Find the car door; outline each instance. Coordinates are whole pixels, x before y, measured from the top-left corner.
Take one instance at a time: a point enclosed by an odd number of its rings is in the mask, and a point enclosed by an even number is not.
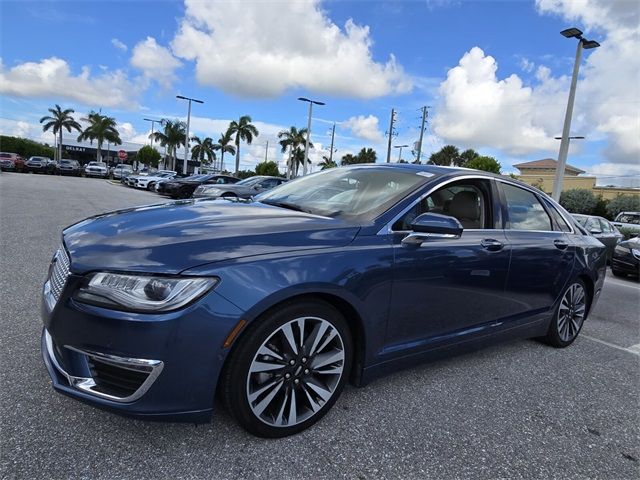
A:
[[[501,214],[493,180],[473,178],[443,185],[418,201],[391,226],[391,241],[394,251],[393,282],[386,341],[390,351],[426,347],[433,340],[464,335],[507,314],[503,300],[505,286],[509,265],[510,248],[501,226]],[[432,238],[419,245],[406,245],[401,242],[409,233],[410,223],[417,215],[428,212],[454,216],[460,221],[464,229],[459,238]]]
[[[600,217],[597,217],[597,221],[599,222],[600,229],[602,233],[598,238],[605,246],[607,250],[607,259],[609,260],[612,256],[615,248],[621,236],[617,233],[612,225],[606,220]]]
[[[534,190],[510,183],[499,181],[503,197],[505,221],[505,234],[511,246],[511,258],[510,269],[506,288],[513,317],[525,319],[547,311],[551,308],[569,279],[573,266],[575,249],[565,231],[570,228],[551,204],[539,196]],[[560,220],[553,220],[557,215]]]

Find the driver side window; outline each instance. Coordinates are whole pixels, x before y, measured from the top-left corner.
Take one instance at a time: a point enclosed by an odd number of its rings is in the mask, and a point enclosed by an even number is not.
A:
[[[491,228],[489,210],[489,181],[481,180],[454,183],[444,186],[419,201],[406,213],[392,225],[392,231],[405,231],[411,229],[411,223],[420,215],[424,213],[435,213],[454,217],[460,222],[465,230]]]

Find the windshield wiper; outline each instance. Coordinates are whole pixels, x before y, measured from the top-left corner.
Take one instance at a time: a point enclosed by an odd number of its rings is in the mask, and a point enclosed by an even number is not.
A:
[[[258,202],[265,204],[292,210],[307,213],[312,213],[308,210],[303,208],[298,205],[286,202],[281,201],[269,200],[261,200]]]

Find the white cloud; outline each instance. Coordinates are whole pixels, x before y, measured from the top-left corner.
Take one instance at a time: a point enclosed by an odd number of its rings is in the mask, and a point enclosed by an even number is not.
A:
[[[379,128],[379,119],[373,115],[366,116],[362,115],[352,117],[341,123],[341,127],[350,129],[354,136],[361,139],[367,140],[374,143],[380,143],[383,139],[383,135]]]
[[[127,45],[123,43],[123,42],[116,38],[113,38],[111,41],[112,45],[116,48],[122,51],[126,52],[128,49]]]
[[[436,133],[447,141],[475,148],[488,147],[496,148],[507,154],[519,155],[545,151],[549,155],[557,154],[559,144],[552,138],[561,133],[568,94],[571,65],[562,66],[567,75],[556,77],[546,65],[540,65],[534,70],[533,62],[521,58],[520,67],[527,72],[535,72],[535,79],[527,86],[519,76],[512,74],[501,78],[498,74],[498,63],[476,46],[464,55],[457,66],[448,71],[447,79],[440,85],[440,101],[433,124]],[[600,40],[602,47],[584,53],[578,86],[571,131],[588,137],[586,142],[608,140],[603,153],[609,162],[630,163],[640,157],[640,58],[637,54],[640,37],[639,9],[634,1],[584,0],[536,0],[538,12],[559,15],[590,32],[586,37]],[[565,41],[558,35],[558,41]]]
[[[494,58],[485,54],[480,48],[474,47],[464,55],[457,66],[448,71],[447,79],[440,86],[441,101],[433,123],[434,132],[448,141],[475,148],[492,147],[514,154],[522,154],[540,150],[550,150],[557,146],[552,137],[558,130],[557,119],[561,117],[563,110],[562,102],[549,104],[548,99],[557,97],[566,83],[563,79],[558,80],[550,78],[547,70],[539,68],[537,74],[540,84],[537,88],[527,87],[516,74],[500,80],[496,74],[498,66]]]
[[[169,49],[158,44],[154,37],[147,37],[144,41],[138,42],[132,50],[131,65],[143,72],[146,79],[155,81],[164,88],[170,88],[172,84],[176,79],[175,72],[182,64],[177,58],[175,58]]]
[[[596,127],[590,135],[604,135],[609,141],[604,153],[609,161],[625,164],[629,164],[633,161],[637,162],[640,157],[640,57],[637,53],[640,42],[640,10],[636,1],[616,0],[536,0],[537,8],[542,13],[558,15],[578,25],[583,25],[588,33],[587,38],[593,38],[601,42],[601,47],[586,54],[582,69],[583,79],[579,82],[576,103],[576,111],[581,111],[587,123]]]
[[[4,67],[0,58],[0,94],[25,97],[60,98],[76,101],[92,107],[121,107],[131,109],[138,107],[135,99],[141,91],[141,85],[128,79],[124,72],[117,70],[113,72],[91,75],[89,67],[85,66],[77,76],[73,74],[69,65],[65,60],[55,57],[51,57],[37,62],[26,62],[15,66],[10,69]]]
[[[524,57],[521,57],[519,63],[520,67],[524,72],[531,73],[535,68],[535,63]]]
[[[200,84],[217,87],[228,93],[244,96],[265,97],[278,95],[291,88],[302,88],[321,93],[368,98],[411,91],[412,82],[392,55],[383,63],[374,61],[371,50],[372,42],[368,26],[358,26],[350,18],[342,29],[330,20],[320,6],[320,0],[304,0],[280,4],[271,2],[203,2],[196,0],[186,0],[186,15],[172,44],[173,52],[179,57],[196,62],[196,77]]]

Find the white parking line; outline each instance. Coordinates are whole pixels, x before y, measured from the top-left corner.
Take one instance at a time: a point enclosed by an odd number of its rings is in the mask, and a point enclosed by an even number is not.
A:
[[[606,286],[608,284],[613,284],[618,286],[622,286],[635,289],[640,291],[640,285],[636,285],[631,283],[615,280],[614,280],[610,278],[606,278],[605,281],[604,285]]]
[[[592,341],[608,346],[612,348],[626,352],[640,357],[640,344],[637,344],[630,347],[623,347],[603,340],[583,334],[581,333],[580,338],[585,338]]]

